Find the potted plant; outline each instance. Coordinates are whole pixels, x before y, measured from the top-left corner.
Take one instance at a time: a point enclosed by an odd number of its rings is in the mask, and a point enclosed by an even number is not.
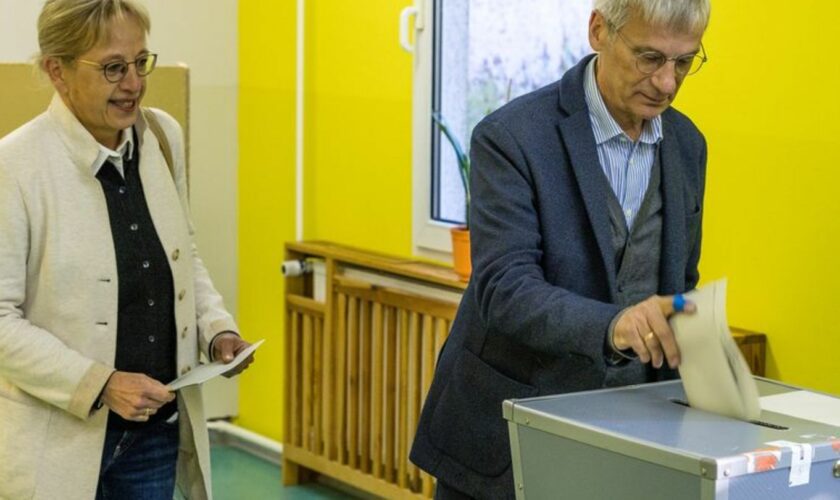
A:
[[[457,137],[455,137],[443,118],[438,112],[433,112],[432,117],[436,125],[440,128],[452,147],[456,156],[460,176],[464,190],[465,208],[465,225],[450,228],[452,239],[453,268],[461,280],[468,282],[471,272],[469,226],[470,218],[470,190],[469,186],[470,166],[470,160]]]

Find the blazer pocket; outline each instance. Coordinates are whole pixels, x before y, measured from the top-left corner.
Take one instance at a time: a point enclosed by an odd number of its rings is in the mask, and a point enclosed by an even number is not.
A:
[[[450,379],[443,390],[430,422],[431,440],[436,447],[462,465],[486,477],[497,477],[508,468],[511,460],[507,424],[502,415],[502,402],[506,399],[531,397],[537,394],[538,388],[512,380],[499,372],[468,350],[464,350],[456,363]]]

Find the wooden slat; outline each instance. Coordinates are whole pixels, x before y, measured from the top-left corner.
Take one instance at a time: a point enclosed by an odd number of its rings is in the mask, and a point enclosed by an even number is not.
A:
[[[396,464],[398,469],[397,482],[401,488],[407,488],[408,425],[409,379],[409,313],[404,310],[399,310],[398,347],[399,356],[398,391],[397,437]]]
[[[335,352],[334,345],[336,336],[335,329],[335,294],[332,293],[334,276],[338,270],[334,258],[327,257],[325,261],[326,283],[326,302],[324,314],[323,376],[323,383],[324,405],[322,415],[322,428],[324,435],[324,456],[330,459],[336,455],[336,441],[334,424],[335,402]]]
[[[345,425],[345,398],[347,382],[346,373],[346,354],[347,324],[346,320],[347,312],[347,296],[343,294],[337,294],[336,340],[335,399],[335,432],[337,448],[336,461],[341,464],[345,463],[346,438]]]
[[[385,350],[385,363],[386,369],[385,373],[384,432],[384,443],[385,455],[384,459],[385,479],[389,482],[395,482],[395,466],[396,428],[395,423],[397,403],[396,399],[397,379],[396,365],[397,357],[397,312],[393,307],[386,307]]]
[[[436,319],[429,315],[424,315],[422,325],[422,337],[421,341],[422,359],[422,384],[421,400],[424,402],[432,381],[438,354],[435,343],[435,333]]]
[[[296,295],[286,295],[287,306],[292,309],[305,314],[309,314],[315,316],[323,316],[325,312],[325,303],[316,301],[313,299]]]
[[[301,410],[300,406],[301,402],[301,384],[299,375],[300,359],[299,330],[300,332],[300,315],[294,311],[290,312],[292,317],[291,322],[291,329],[288,333],[290,342],[290,379],[292,398],[289,406],[290,426],[291,433],[288,441],[294,445],[301,446],[301,429],[300,416]]]
[[[366,473],[370,472],[371,409],[371,355],[372,331],[371,304],[366,301],[361,301],[360,308],[360,389],[360,425],[360,456],[361,470]]]
[[[359,292],[375,290],[376,286],[368,281],[353,278],[342,275],[338,275],[334,277],[334,285],[337,291],[350,295],[353,295]]]
[[[383,431],[383,403],[384,395],[383,390],[385,373],[384,352],[384,311],[381,303],[373,303],[372,366],[372,405],[371,412],[372,416],[371,427],[372,438],[373,470],[373,476],[380,479],[383,475],[382,467],[384,446]]]
[[[358,412],[359,390],[359,322],[358,299],[350,296],[348,303],[348,367],[347,425],[348,455],[348,465],[352,468],[358,468]]]
[[[321,427],[323,435],[323,455],[328,458],[333,457],[334,441],[334,430],[332,425],[334,420],[332,416],[334,409],[333,403],[334,399],[334,379],[333,368],[334,364],[333,353],[333,340],[335,336],[333,329],[329,328],[329,320],[325,318],[324,323],[322,357],[322,387],[323,401],[321,417]]]
[[[445,320],[440,318],[435,318],[434,343],[434,348],[436,355],[439,354],[448,335],[448,325]]]
[[[424,401],[429,390],[433,378],[437,355],[435,348],[435,329],[436,321],[431,315],[425,315],[423,319],[422,352],[423,352],[422,392],[422,401]],[[421,472],[422,490],[423,497],[432,497],[434,490],[434,482],[432,476],[425,473]]]
[[[316,454],[321,454],[323,449],[322,423],[322,417],[324,396],[322,383],[323,371],[322,372],[323,364],[322,354],[323,342],[323,321],[322,317],[313,317],[314,330],[313,341],[314,346],[312,359],[313,369],[312,393],[313,399],[312,433],[313,437],[312,449]]]
[[[415,491],[419,491],[419,468],[408,461],[408,456],[419,420],[422,388],[421,383],[421,369],[423,352],[421,346],[422,327],[421,316],[413,311],[409,317],[408,359],[408,405],[406,417],[407,432],[405,456],[408,469],[409,488]]]
[[[430,498],[434,497],[435,487],[435,480],[432,476],[425,472],[421,471],[422,490],[421,493],[423,497]]]
[[[312,317],[303,314],[303,335],[302,340],[303,346],[302,361],[301,365],[302,373],[302,446],[304,449],[311,450],[311,433],[312,405],[313,401],[312,396],[312,377],[313,369],[312,365],[313,345]]]
[[[294,312],[287,308],[285,312],[283,344],[284,344],[283,355],[284,369],[285,371],[283,379],[284,384],[283,407],[283,433],[282,437],[284,443],[291,443],[291,411],[294,398],[292,392],[293,386],[291,380],[291,373],[293,369],[291,342],[292,320]]]

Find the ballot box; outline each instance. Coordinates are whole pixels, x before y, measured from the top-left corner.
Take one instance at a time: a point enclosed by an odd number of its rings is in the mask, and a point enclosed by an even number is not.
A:
[[[763,410],[759,421],[745,422],[688,407],[681,382],[672,381],[612,389],[506,401],[502,404],[504,417],[508,422],[517,499],[665,499],[669,500],[816,499],[840,499],[840,428],[825,420],[819,421]],[[760,395],[773,397],[804,394],[800,389],[757,377]],[[836,405],[838,400],[829,396],[813,394],[825,402]]]

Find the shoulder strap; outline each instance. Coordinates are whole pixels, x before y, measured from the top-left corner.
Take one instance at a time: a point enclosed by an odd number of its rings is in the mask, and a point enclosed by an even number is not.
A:
[[[155,114],[148,108],[141,108],[143,116],[148,126],[158,141],[160,149],[163,155],[170,173],[174,180],[174,166],[172,152],[170,144]]]

